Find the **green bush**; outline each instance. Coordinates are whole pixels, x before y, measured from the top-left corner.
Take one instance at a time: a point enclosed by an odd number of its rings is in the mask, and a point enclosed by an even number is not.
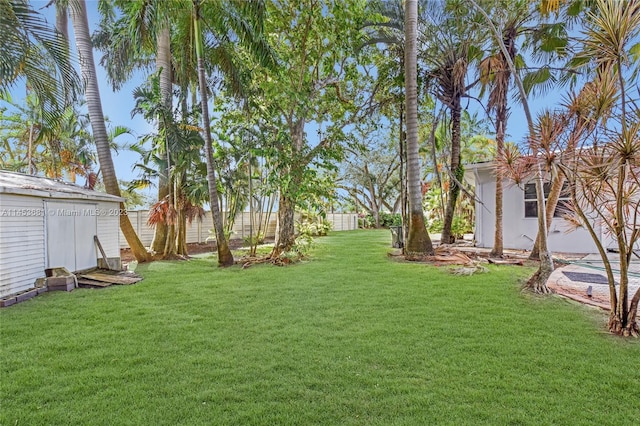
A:
[[[454,216],[452,223],[451,232],[455,238],[463,238],[464,234],[471,233],[473,232],[473,227],[469,220],[466,218],[458,216]],[[429,232],[434,233],[441,233],[443,229],[443,219],[436,219],[432,220],[428,228]]]
[[[381,227],[398,226],[402,226],[402,217],[400,213],[396,213],[394,214],[386,212],[379,212],[380,224]],[[376,224],[374,216],[368,213],[367,215],[359,219],[359,226],[363,228],[374,228]]]

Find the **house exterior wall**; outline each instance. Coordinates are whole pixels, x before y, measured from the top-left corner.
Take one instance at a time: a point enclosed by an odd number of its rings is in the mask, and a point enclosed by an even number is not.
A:
[[[36,279],[44,276],[45,254],[45,221],[43,200],[39,198],[0,193],[0,297],[32,288]]]
[[[533,248],[537,234],[538,224],[537,218],[526,218],[524,210],[524,191],[511,182],[504,180],[503,185],[503,244],[505,248],[529,250]],[[475,170],[476,194],[481,203],[477,199],[475,204],[476,214],[475,235],[477,247],[492,248],[494,244],[495,224],[495,178],[491,170]],[[596,246],[587,230],[582,228],[571,231],[567,222],[561,218],[553,218],[550,228],[548,239],[549,248],[552,252],[591,253],[597,252]],[[600,228],[597,224],[595,228],[598,235],[603,236]]]

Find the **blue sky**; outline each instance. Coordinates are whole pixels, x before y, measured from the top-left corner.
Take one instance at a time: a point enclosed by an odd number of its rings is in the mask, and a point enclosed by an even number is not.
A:
[[[105,70],[98,64],[102,53],[95,51],[95,57],[104,113],[112,125],[122,125],[131,129],[133,135],[124,135],[118,138],[117,142],[121,144],[129,144],[134,142],[143,135],[153,130],[152,126],[140,117],[131,118],[131,111],[134,106],[132,91],[145,81],[145,74],[137,73],[131,81],[123,86],[119,92],[113,92],[108,82]],[[527,132],[527,123],[521,106],[513,102],[507,130],[510,140],[520,144],[523,140]],[[130,180],[137,177],[137,172],[132,170],[133,166],[139,159],[138,154],[126,150],[122,150],[118,153],[113,154],[118,179]],[[563,91],[556,90],[546,96],[530,100],[530,105],[534,119],[536,114],[546,107],[552,107],[557,106],[561,99]],[[48,21],[53,25],[55,24],[55,10],[53,6],[45,7],[50,0],[31,0],[32,5],[43,14]],[[90,32],[93,32],[97,27],[99,19],[96,0],[87,0]],[[485,115],[475,100],[469,100],[470,113],[478,110],[480,117]],[[72,50],[75,50],[73,39],[73,28],[69,21],[69,29],[72,46]],[[308,128],[308,137],[316,138],[316,131]],[[20,88],[13,93],[15,101],[20,99]]]

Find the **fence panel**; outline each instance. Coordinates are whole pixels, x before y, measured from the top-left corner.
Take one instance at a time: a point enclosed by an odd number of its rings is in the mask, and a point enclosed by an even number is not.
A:
[[[191,224],[187,223],[187,243],[204,243],[214,234],[209,230],[213,229],[213,224],[211,213],[207,212],[203,219],[195,219]],[[143,244],[147,247],[151,245],[153,239],[154,231],[153,227],[147,226],[148,210],[128,211],[129,218]],[[332,231],[344,231],[357,229],[357,214],[351,213],[334,213],[332,214],[327,214],[327,218],[332,224]],[[234,223],[232,239],[243,239],[250,236],[251,229],[250,216],[249,212],[239,213]],[[272,212],[265,236],[271,238],[275,237],[277,226],[277,212]],[[120,248],[128,248],[126,240],[122,234],[120,236]]]

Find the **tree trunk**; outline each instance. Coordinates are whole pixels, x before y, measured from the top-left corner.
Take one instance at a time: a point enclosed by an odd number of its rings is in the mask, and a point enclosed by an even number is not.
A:
[[[631,310],[629,306],[629,288],[628,290],[629,279],[628,275],[630,255],[629,250],[633,250],[633,240],[628,248],[627,245],[625,211],[626,206],[622,198],[625,191],[625,184],[633,179],[628,175],[629,165],[626,160],[618,166],[618,173],[616,187],[616,205],[613,226],[617,242],[617,247],[619,251],[618,257],[620,262],[620,276],[617,303],[612,305],[609,327],[610,331],[615,334],[627,336],[632,335],[637,335],[638,327],[634,317],[633,322],[629,322]],[[637,311],[637,300],[635,303]],[[637,293],[634,298],[639,295]]]
[[[172,75],[169,25],[168,24],[158,32],[156,39],[157,50],[156,57],[156,72],[161,70],[159,81],[160,85],[160,89],[163,105],[167,112],[171,112],[172,108]],[[165,141],[166,146],[159,150],[162,163],[166,163],[166,168],[159,173],[158,188],[158,201],[169,195],[171,186],[170,179],[170,156],[169,141]],[[155,228],[153,240],[151,246],[152,251],[159,252],[164,249],[167,237],[167,224],[162,223],[158,223]],[[160,126],[162,126],[163,120],[159,120]]]
[[[405,29],[406,33],[405,58],[406,123],[407,133],[407,189],[409,201],[410,220],[408,237],[405,251],[405,255],[430,255],[434,252],[431,240],[425,226],[420,179],[417,112],[418,108],[417,97],[417,29],[418,9],[417,0],[405,0]]]
[[[295,212],[295,204],[293,200],[283,192],[281,192],[279,200],[278,211],[278,233],[275,241],[274,248],[270,256],[271,259],[276,259],[289,250],[295,245],[295,224],[294,220]]]
[[[497,167],[496,172],[495,212],[495,222],[494,245],[490,255],[494,257],[503,257],[503,176],[501,171],[501,167]],[[496,137],[497,161],[500,162],[504,160],[504,140],[507,121],[507,110],[506,106],[507,100],[507,91],[503,90],[503,103],[496,108]]]
[[[202,35],[200,27],[200,18],[198,15],[198,9],[194,2],[194,29],[196,40],[196,46],[199,86],[200,91],[203,122],[203,128],[205,140],[205,152],[207,168],[207,176],[209,191],[210,204],[216,237],[218,260],[219,266],[229,266],[234,264],[234,259],[229,247],[226,236],[224,232],[222,218],[219,205],[219,196],[217,188],[217,180],[215,176],[212,141],[211,136],[210,121],[208,111],[207,87],[203,54],[203,46]]]
[[[547,243],[547,228],[546,213],[544,195],[544,188],[541,169],[538,164],[538,171],[536,177],[536,194],[538,205],[538,235],[540,243],[540,256],[539,254],[540,264],[539,268],[534,274],[527,283],[527,287],[531,289],[538,294],[547,294],[551,293],[546,283],[554,269],[553,263]]]
[[[401,191],[400,192],[400,208],[402,223],[403,242],[408,240],[409,220],[407,212],[407,201],[406,180],[405,141],[405,134],[403,130],[404,121],[403,118],[404,117],[403,104],[400,104],[399,111],[399,149],[400,163],[399,170]],[[405,250],[404,244],[402,250],[403,254]]]
[[[182,206],[178,212],[176,227],[176,254],[183,256],[188,256],[188,250],[186,238],[186,216],[184,210],[184,206]]]
[[[121,196],[111,154],[108,135],[103,114],[89,31],[87,17],[86,5],[84,0],[76,0],[78,4],[72,4],[70,8],[82,75],[86,85],[85,95],[95,143],[106,192],[112,195]],[[139,239],[127,215],[120,215],[120,226],[133,254],[138,262],[144,262],[150,260],[147,251]],[[125,208],[121,202],[121,209]]]
[[[460,132],[461,118],[461,109],[460,98],[456,98],[451,109],[452,121],[451,159],[450,164],[450,173],[459,181],[461,181],[460,173],[461,169]],[[457,200],[460,192],[460,188],[455,180],[450,178],[449,192],[441,237],[441,244],[449,244],[455,242],[455,237],[452,233],[452,226]]]
[[[292,144],[292,152],[293,164],[289,169],[287,174],[289,178],[286,187],[280,187],[280,196],[278,208],[278,233],[274,247],[270,257],[275,260],[284,252],[290,251],[295,244],[295,226],[294,219],[296,203],[296,194],[299,190],[300,182],[300,174],[306,163],[299,159],[303,155],[302,152],[304,144],[304,129],[305,121],[299,118],[289,123],[289,128]]]
[[[564,174],[559,173],[558,174],[552,183],[546,203],[546,233],[548,234],[562,190],[565,180]],[[530,260],[538,260],[540,252],[540,236],[536,234],[536,240],[529,257]]]
[[[68,26],[68,21],[67,8],[65,4],[59,0],[57,0],[55,4],[56,12],[56,29],[64,38],[67,42],[69,41]]]
[[[637,337],[640,333],[640,328],[638,324],[637,317],[638,305],[640,301],[640,289],[639,287],[631,300],[627,317],[627,331],[628,335],[636,336]]]
[[[154,231],[154,236],[151,245],[151,251],[155,254],[164,254],[165,247],[167,236],[167,230],[170,225],[163,223],[156,223]],[[161,176],[158,183],[158,201],[165,199],[169,200],[171,197],[170,190],[170,186],[165,178]]]
[[[178,212],[176,207],[176,195],[174,191],[171,191],[167,198],[168,211],[172,220],[167,225],[167,231],[165,240],[165,244],[162,250],[162,258],[168,260],[175,259],[176,251],[176,221]]]

